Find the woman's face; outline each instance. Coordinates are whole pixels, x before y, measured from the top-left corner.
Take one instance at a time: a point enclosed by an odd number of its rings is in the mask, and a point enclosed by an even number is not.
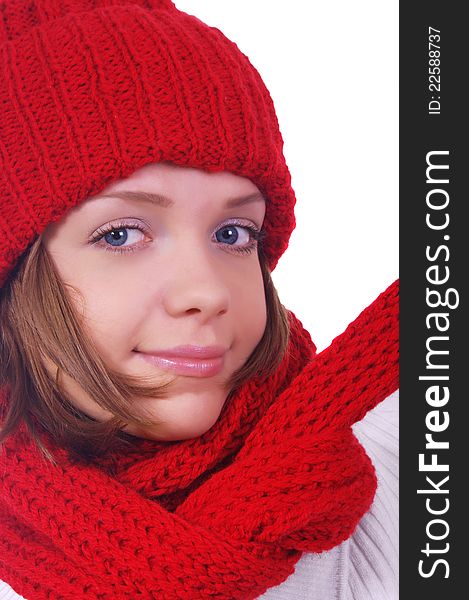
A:
[[[99,194],[88,199],[70,211],[60,222],[49,225],[44,234],[44,243],[63,281],[80,291],[83,300],[73,294],[74,302],[85,319],[85,326],[107,365],[129,375],[152,375],[156,385],[175,378],[165,399],[134,398],[153,418],[166,422],[153,428],[127,427],[126,431],[140,437],[162,440],[181,440],[199,436],[211,428],[218,419],[229,391],[225,383],[233,373],[244,364],[262,337],[266,324],[266,311],[264,289],[255,241],[249,229],[261,230],[265,213],[265,202],[257,187],[250,180],[225,172],[212,173],[155,162],[137,170],[128,178],[115,181]],[[112,415],[100,407],[71,379],[64,375],[63,382],[77,407],[96,420],[107,420]],[[178,346],[215,347],[215,358],[197,359],[197,348],[191,348],[186,358],[154,357],[150,354],[163,354]]]

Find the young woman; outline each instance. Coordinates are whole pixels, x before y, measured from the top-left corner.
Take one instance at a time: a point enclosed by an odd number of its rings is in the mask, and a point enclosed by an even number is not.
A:
[[[392,487],[384,474],[376,500],[376,472],[352,430],[352,424],[385,474],[395,437],[380,439],[395,412],[388,399],[397,387],[397,284],[391,285],[327,350],[316,356],[314,344],[298,319],[281,304],[270,277],[294,230],[294,196],[272,101],[260,77],[247,58],[221,32],[176,9],[170,0],[40,0],[2,2],[2,79],[0,85],[0,225],[5,238],[0,251],[1,390],[0,515],[0,576],[4,597],[49,598],[345,598],[359,580],[359,598],[390,598],[393,543],[383,542],[390,532],[385,516]],[[369,564],[356,565],[351,540],[361,549]],[[353,425],[371,411],[366,431]]]

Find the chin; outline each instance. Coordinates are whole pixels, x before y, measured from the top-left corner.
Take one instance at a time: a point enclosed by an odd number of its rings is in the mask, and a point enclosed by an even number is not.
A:
[[[157,400],[149,417],[161,422],[149,427],[141,427],[130,425],[125,431],[135,436],[156,441],[181,441],[199,437],[212,428],[219,418],[226,398],[226,394],[220,395],[200,396],[193,394],[184,394],[176,398]]]
[[[196,423],[189,424],[165,423],[151,427],[138,429],[134,427],[124,428],[124,431],[134,436],[149,440],[160,441],[182,441],[197,438],[207,432],[214,424],[216,420],[208,424]]]

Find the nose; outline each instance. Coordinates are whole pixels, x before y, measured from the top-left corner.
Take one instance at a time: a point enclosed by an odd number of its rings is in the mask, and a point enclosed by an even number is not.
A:
[[[230,293],[223,264],[209,253],[192,246],[189,251],[183,253],[171,259],[170,275],[166,283],[163,303],[167,314],[173,317],[198,314],[201,320],[207,321],[215,317],[224,315],[228,311],[230,302]]]

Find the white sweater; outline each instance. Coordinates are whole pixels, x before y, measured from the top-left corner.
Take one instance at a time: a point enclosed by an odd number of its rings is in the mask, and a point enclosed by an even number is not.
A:
[[[354,425],[353,429],[375,465],[378,479],[378,488],[372,507],[363,518],[352,536],[340,545],[322,554],[304,553],[296,565],[294,573],[283,583],[268,590],[257,600],[398,600],[398,391],[367,414],[362,421]],[[25,600],[0,580],[0,600]]]

